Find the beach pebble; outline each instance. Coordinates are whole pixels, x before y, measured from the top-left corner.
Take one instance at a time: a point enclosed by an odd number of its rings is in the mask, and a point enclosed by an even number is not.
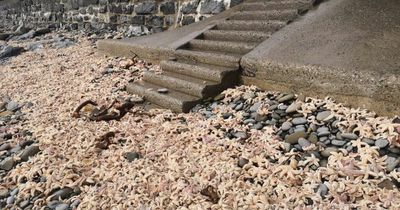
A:
[[[241,167],[242,167],[248,163],[249,163],[249,160],[245,158],[239,158],[238,162],[238,166]]]
[[[325,157],[329,157],[330,156],[332,152],[337,152],[338,150],[338,148],[336,147],[328,147],[326,148],[321,152],[321,156]]]
[[[358,139],[358,136],[356,134],[352,133],[343,133],[342,132],[341,137],[345,139],[354,140]]]
[[[323,112],[319,112],[316,117],[317,120],[319,121],[323,121],[331,115],[331,112],[329,111],[321,111]]]
[[[384,148],[389,145],[389,141],[388,140],[383,138],[380,138],[375,141],[375,146],[376,146],[382,149],[383,148]]]
[[[307,122],[308,121],[304,118],[298,117],[300,118],[296,118],[292,119],[292,123],[293,125],[297,125],[306,124]]]

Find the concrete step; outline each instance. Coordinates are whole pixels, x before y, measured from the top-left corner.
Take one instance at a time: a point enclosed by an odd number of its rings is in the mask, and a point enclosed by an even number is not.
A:
[[[242,42],[222,41],[204,40],[198,39],[194,39],[188,43],[188,48],[190,49],[199,50],[210,51],[227,52],[239,54],[243,55],[249,52],[257,46],[257,44],[253,43]]]
[[[298,16],[298,11],[296,10],[273,10],[269,11],[239,11],[233,14],[229,19],[232,20],[277,20],[281,21],[286,22],[293,20]]]
[[[270,36],[270,33],[263,32],[259,31],[246,31],[226,30],[211,30],[204,32],[201,37],[202,38],[206,40],[221,40],[230,41],[249,42],[260,43],[265,40]]]
[[[281,21],[266,21],[260,20],[262,21],[256,20],[227,20],[221,22],[216,25],[216,29],[221,30],[232,30],[245,31],[252,30],[268,32],[274,32],[278,30],[286,25],[286,23]]]
[[[200,51],[188,50],[180,49],[175,51],[175,56],[179,59],[177,60],[181,60],[185,62],[196,63],[202,63],[214,65],[219,66],[236,68],[237,70],[239,67],[239,63],[241,56],[237,54],[229,53],[216,52]]]
[[[150,101],[150,102],[165,108],[170,109],[175,112],[185,112],[186,114],[189,110],[202,100],[198,97],[185,94],[179,91],[173,90],[169,90],[167,94],[158,93],[157,90],[164,87],[147,82],[143,81],[136,81],[138,82],[131,83],[126,86],[127,93],[134,94],[141,96],[144,96],[145,100]]]
[[[202,64],[198,63],[197,64],[185,63],[181,61],[162,61],[161,60],[160,65],[163,71],[167,71],[176,73],[184,75],[192,76],[201,79],[203,79],[216,82],[221,83],[224,78],[226,75],[236,71],[238,70],[234,68],[221,67],[213,65]]]
[[[245,11],[256,11],[277,10],[306,10],[311,8],[312,6],[312,2],[310,1],[291,1],[288,0],[284,1],[275,1],[255,2],[245,2],[241,4],[241,6],[240,10]]]
[[[164,72],[160,74],[156,74],[151,72],[145,72],[143,75],[143,80],[150,83],[159,85],[169,89],[180,91],[186,94],[196,96],[201,98],[208,97],[210,93],[206,93],[206,87],[216,86],[219,84],[216,82],[207,80],[203,80],[198,78],[192,77],[185,75],[179,74],[172,72]]]

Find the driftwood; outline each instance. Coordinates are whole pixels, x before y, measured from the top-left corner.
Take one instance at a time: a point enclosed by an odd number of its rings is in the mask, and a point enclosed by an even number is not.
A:
[[[93,121],[102,121],[119,120],[128,113],[130,109],[134,107],[134,102],[129,101],[125,101],[121,102],[121,101],[114,100],[108,107],[102,106],[98,109],[97,107],[92,110],[88,116],[89,119]],[[97,103],[91,100],[86,100],[88,101],[85,101],[76,108],[72,115],[72,117],[78,118],[81,117],[80,112],[85,106],[90,104],[91,105],[97,106]],[[110,109],[114,108],[114,110]]]

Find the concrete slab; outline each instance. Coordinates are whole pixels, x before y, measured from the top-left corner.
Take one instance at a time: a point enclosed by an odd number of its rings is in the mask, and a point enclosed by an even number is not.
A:
[[[381,114],[400,114],[400,0],[331,0],[321,4],[317,9],[310,11],[300,19],[279,31],[242,58],[241,63],[244,73],[243,81],[247,84],[253,84],[270,89],[285,90],[312,96],[324,96],[329,95],[340,101],[353,105],[371,109]]]
[[[129,57],[138,56],[141,58],[157,63],[173,55],[174,51],[188,42],[227,18],[232,14],[239,9],[239,5],[234,7],[219,14],[206,19],[183,27],[146,36],[116,40],[101,40],[97,42],[97,46],[100,51],[108,55]]]

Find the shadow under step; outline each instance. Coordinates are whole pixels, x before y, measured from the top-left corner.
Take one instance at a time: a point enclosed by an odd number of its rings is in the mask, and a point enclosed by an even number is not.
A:
[[[286,23],[281,21],[273,21],[245,20],[226,20],[221,22],[216,25],[216,29],[221,30],[232,30],[245,31],[249,30],[253,31],[254,30],[258,31],[271,32],[271,33],[276,31],[280,29],[286,25]]]
[[[222,41],[220,40],[230,41],[249,42],[260,43],[270,37],[270,33],[259,31],[247,31],[227,30],[209,30],[205,32],[200,36],[202,39],[209,40],[217,40]]]
[[[175,55],[178,60],[181,60],[185,62],[198,63],[202,63],[226,67],[239,68],[239,63],[241,56],[237,54],[230,53],[214,52],[203,51],[187,50],[181,49],[175,51]]]
[[[169,109],[175,112],[182,112],[186,113],[190,111],[190,109],[200,102],[201,100],[200,98],[182,93],[174,90],[170,90],[165,94],[157,92],[157,90],[163,87],[143,81],[136,81],[136,82],[128,84],[126,87],[127,92],[131,94],[135,94],[144,97],[148,101],[164,108]]]
[[[239,11],[235,13],[228,19],[232,20],[274,20],[287,22],[295,19],[298,15],[298,11],[296,10],[273,10],[269,11]]]
[[[171,72],[164,72],[161,74],[157,74],[150,72],[145,72],[143,76],[143,80],[150,83],[159,85],[165,87],[169,89],[177,90],[186,94],[196,96],[202,98],[213,97],[211,96],[217,95],[221,90],[220,86],[223,84],[212,81],[205,80],[175,73]]]
[[[190,49],[206,51],[230,52],[232,53],[241,54],[245,54],[249,52],[257,46],[257,44],[253,43],[240,42],[224,41],[203,40],[199,39],[192,39],[188,44],[188,48]]]
[[[285,1],[275,1],[255,2],[245,2],[241,4],[241,6],[240,10],[245,11],[267,10],[285,10],[289,9],[302,10],[306,10],[312,8],[312,1],[306,1],[308,0],[303,1],[299,0],[300,1],[291,1],[287,0]]]
[[[238,69],[234,68],[224,67],[212,65],[197,63],[198,64],[185,63],[181,61],[167,61],[165,60],[160,62],[160,65],[163,71],[173,72],[176,73],[184,75],[191,76],[201,79],[217,82],[217,83],[221,83],[225,76],[234,72],[238,71]]]

